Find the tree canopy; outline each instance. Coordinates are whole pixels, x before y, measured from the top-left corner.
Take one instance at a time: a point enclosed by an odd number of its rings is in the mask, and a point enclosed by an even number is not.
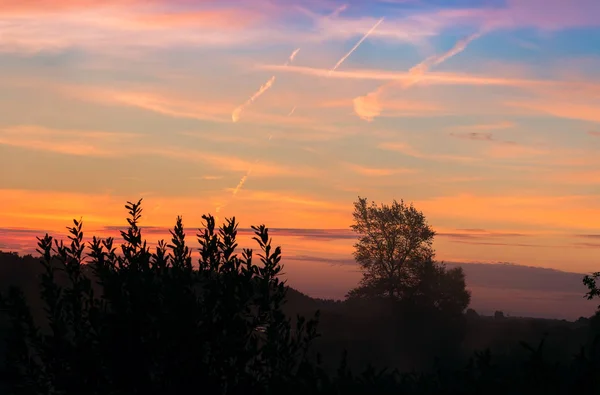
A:
[[[414,302],[420,305],[436,307],[441,310],[464,311],[470,301],[470,294],[466,289],[464,274],[461,268],[447,270],[444,265],[434,260],[435,254],[432,245],[435,233],[428,223],[423,213],[410,204],[394,200],[391,205],[384,204],[378,205],[374,202],[368,203],[367,199],[359,197],[354,204],[354,223],[351,227],[359,236],[359,240],[355,245],[354,257],[363,270],[364,275],[358,287],[348,293],[349,298],[365,298],[380,297]]]

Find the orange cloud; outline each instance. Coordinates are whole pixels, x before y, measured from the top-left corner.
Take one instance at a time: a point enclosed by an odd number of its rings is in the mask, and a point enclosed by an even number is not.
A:
[[[525,157],[529,158],[532,156],[540,156],[552,154],[552,152],[546,149],[544,149],[533,147],[516,144],[495,144],[486,149],[486,155],[495,158],[510,158]]]
[[[322,173],[309,166],[294,167],[264,160],[258,163],[230,155],[221,155],[210,152],[149,142],[140,135],[130,133],[50,129],[44,127],[32,125],[20,125],[0,129],[0,144],[34,150],[59,153],[67,155],[103,157],[108,158],[149,155],[167,158],[192,163],[203,163],[213,169],[225,172],[246,172],[248,167],[252,165],[255,177],[265,177],[282,176],[307,178],[317,177]],[[128,149],[135,143],[135,152]]]
[[[600,215],[600,201],[594,196],[560,196],[526,195],[521,196],[509,195],[490,195],[462,194],[455,196],[446,196],[416,201],[415,205],[423,210],[425,214],[431,217],[430,221],[434,223],[438,221],[459,221],[463,222],[468,221],[475,222],[489,226],[515,226],[514,224],[525,227],[546,227],[551,229],[564,231],[578,229],[599,229],[598,219]]]
[[[309,166],[301,167],[291,167],[268,161],[261,161],[257,163],[253,161],[240,158],[234,156],[214,154],[214,153],[186,149],[178,147],[162,147],[145,150],[149,153],[163,156],[177,160],[182,160],[190,162],[201,162],[223,171],[246,173],[249,167],[253,168],[253,176],[258,177],[281,176],[308,177],[316,177],[320,174],[318,170]]]
[[[146,209],[143,221],[143,226],[172,226],[177,215],[183,215],[186,226],[200,226],[201,215],[212,212],[214,214],[214,208],[222,203],[224,197],[218,192],[207,192],[198,197],[184,197],[153,195],[149,196],[132,196],[103,195],[42,190],[26,190],[2,189],[0,195],[0,222],[6,228],[24,228],[60,231],[72,223],[71,219],[83,217],[88,231],[107,226],[125,226],[126,211],[123,207],[127,200],[136,200],[140,197],[144,197],[144,205]],[[247,189],[219,215],[229,217],[235,215],[246,226],[264,223],[271,227],[339,228],[348,226],[351,214],[347,208],[335,202],[322,200],[308,195],[301,195],[289,192],[259,191]],[[151,206],[160,209],[150,210]]]
[[[229,111],[229,103],[221,103],[214,101],[202,101],[185,98],[164,92],[157,93],[150,90],[131,90],[109,89],[97,87],[85,87],[66,86],[57,88],[67,95],[83,100],[112,105],[122,105],[135,107],[162,114],[175,117],[196,119],[217,122],[228,122],[226,115]]]
[[[589,185],[600,184],[600,170],[581,170],[579,171],[553,171],[545,176],[544,177],[548,182],[565,184],[578,185]]]
[[[20,125],[10,127],[0,128],[0,144],[29,149],[54,152],[68,155],[87,156],[113,157],[119,154],[115,149],[115,147],[128,144],[135,138],[140,136],[129,133],[116,133],[95,131],[65,130],[50,129],[43,127],[32,125]]]
[[[388,176],[402,174],[414,173],[418,171],[414,169],[402,168],[377,168],[367,167],[355,164],[349,163],[344,163],[345,167],[358,174],[366,176],[375,176],[373,177]]]

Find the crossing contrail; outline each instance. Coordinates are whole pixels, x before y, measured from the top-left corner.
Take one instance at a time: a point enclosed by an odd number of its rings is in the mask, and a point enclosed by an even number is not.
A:
[[[384,18],[381,18],[354,46],[351,50],[338,61],[333,67],[333,68],[329,70],[329,75],[335,71],[356,49],[362,44],[362,42],[368,38],[370,34],[372,34],[379,25],[383,22]]]

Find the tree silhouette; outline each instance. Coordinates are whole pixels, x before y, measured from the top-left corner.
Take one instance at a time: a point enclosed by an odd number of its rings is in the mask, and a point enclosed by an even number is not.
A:
[[[408,300],[422,306],[432,306],[441,310],[448,309],[462,313],[470,301],[470,294],[465,288],[465,280],[462,268],[447,270],[444,265],[434,260],[435,253],[432,244],[435,233],[428,224],[424,215],[413,206],[394,200],[391,205],[382,204],[378,206],[375,202],[367,203],[367,199],[359,197],[354,204],[354,223],[351,227],[360,237],[355,247],[355,258],[363,270],[364,275],[358,287],[348,293],[349,298],[388,298],[394,300]]]
[[[596,297],[600,297],[600,289],[596,282],[599,277],[600,279],[600,272],[596,272],[591,275],[584,276],[583,281],[584,285],[589,289],[585,296],[589,301]],[[600,311],[600,304],[598,308]]]
[[[191,251],[186,244],[182,219],[178,216],[170,245],[161,240],[153,254],[142,239],[139,223],[142,211],[140,201],[125,205],[129,211],[128,230],[120,232],[124,240],[118,253],[111,238],[104,240],[93,237],[86,255],[81,221],[74,221],[74,226],[69,228],[69,246],[47,235],[37,240],[45,271],[41,279],[41,296],[46,305],[47,321],[35,323],[21,290],[15,287],[0,301],[11,319],[12,329],[8,352],[8,373],[13,379],[15,394],[155,394],[180,393],[194,389],[216,394],[267,393],[281,391],[283,385],[301,388],[300,378],[309,345],[316,336],[316,321],[298,317],[295,329],[281,310],[287,289],[277,276],[281,271],[281,249],[272,247],[266,226],[253,227],[260,250],[260,264],[254,263],[252,250],[244,249],[240,257],[236,252],[237,223],[233,217],[217,230],[212,216],[203,216],[205,223],[198,236],[200,256],[197,268],[192,263]],[[57,277],[59,271],[68,278],[68,286],[60,286]]]

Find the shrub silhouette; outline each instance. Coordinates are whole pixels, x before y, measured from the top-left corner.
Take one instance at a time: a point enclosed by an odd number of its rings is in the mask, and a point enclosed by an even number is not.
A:
[[[41,279],[41,296],[46,305],[47,323],[35,323],[21,290],[13,287],[1,302],[11,318],[12,330],[8,352],[8,369],[17,393],[70,394],[152,394],[180,393],[200,387],[208,393],[229,394],[274,392],[292,384],[297,387],[309,344],[316,336],[316,321],[298,317],[295,329],[281,311],[287,289],[279,279],[281,250],[272,246],[267,227],[263,225],[253,228],[260,251],[260,264],[254,263],[252,250],[244,249],[240,257],[236,253],[237,224],[234,217],[217,230],[212,216],[203,216],[205,225],[198,235],[200,257],[197,268],[192,265],[191,250],[187,247],[181,216],[171,231],[171,243],[159,242],[155,252],[151,253],[139,227],[142,210],[140,201],[125,205],[129,212],[128,230],[120,232],[124,240],[118,255],[112,238],[101,240],[95,237],[89,244],[90,252],[86,254],[81,221],[74,220],[74,226],[69,228],[69,246],[47,235],[37,240],[45,271]],[[68,279],[68,286],[60,286],[56,276],[61,270]]]

